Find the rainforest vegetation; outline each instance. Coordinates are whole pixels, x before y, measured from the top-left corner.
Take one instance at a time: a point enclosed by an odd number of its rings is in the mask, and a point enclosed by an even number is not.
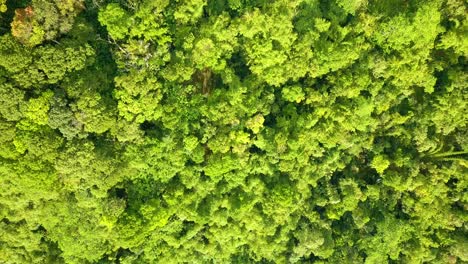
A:
[[[364,263],[368,264],[417,263],[453,264],[468,262],[468,80],[467,65],[468,45],[467,2],[463,0],[0,0],[0,264],[173,263]]]

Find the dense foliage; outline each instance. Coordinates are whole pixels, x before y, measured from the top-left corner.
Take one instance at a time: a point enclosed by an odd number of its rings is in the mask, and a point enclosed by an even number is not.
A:
[[[467,1],[461,0],[29,0],[0,0],[0,263],[368,263],[463,263],[468,261],[468,148]]]

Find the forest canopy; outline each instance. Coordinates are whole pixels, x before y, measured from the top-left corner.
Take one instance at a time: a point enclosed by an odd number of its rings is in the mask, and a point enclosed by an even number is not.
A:
[[[468,262],[468,81],[467,66],[468,44],[467,1],[459,0],[0,0],[0,263],[134,264],[143,263],[415,263],[455,264]]]

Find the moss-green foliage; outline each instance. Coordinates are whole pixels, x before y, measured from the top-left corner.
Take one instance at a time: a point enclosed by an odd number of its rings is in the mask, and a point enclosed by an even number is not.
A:
[[[0,208],[0,263],[307,263],[467,263],[468,148],[467,41],[467,4],[461,0],[388,1],[366,0],[118,0],[60,1],[56,0],[0,1]]]

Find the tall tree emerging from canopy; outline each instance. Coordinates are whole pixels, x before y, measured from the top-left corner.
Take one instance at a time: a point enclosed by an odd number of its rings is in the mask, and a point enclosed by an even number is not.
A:
[[[467,3],[462,0],[328,0],[42,0],[0,1],[0,193],[0,263],[101,263],[369,263],[468,263],[467,206],[468,202],[467,61]]]

